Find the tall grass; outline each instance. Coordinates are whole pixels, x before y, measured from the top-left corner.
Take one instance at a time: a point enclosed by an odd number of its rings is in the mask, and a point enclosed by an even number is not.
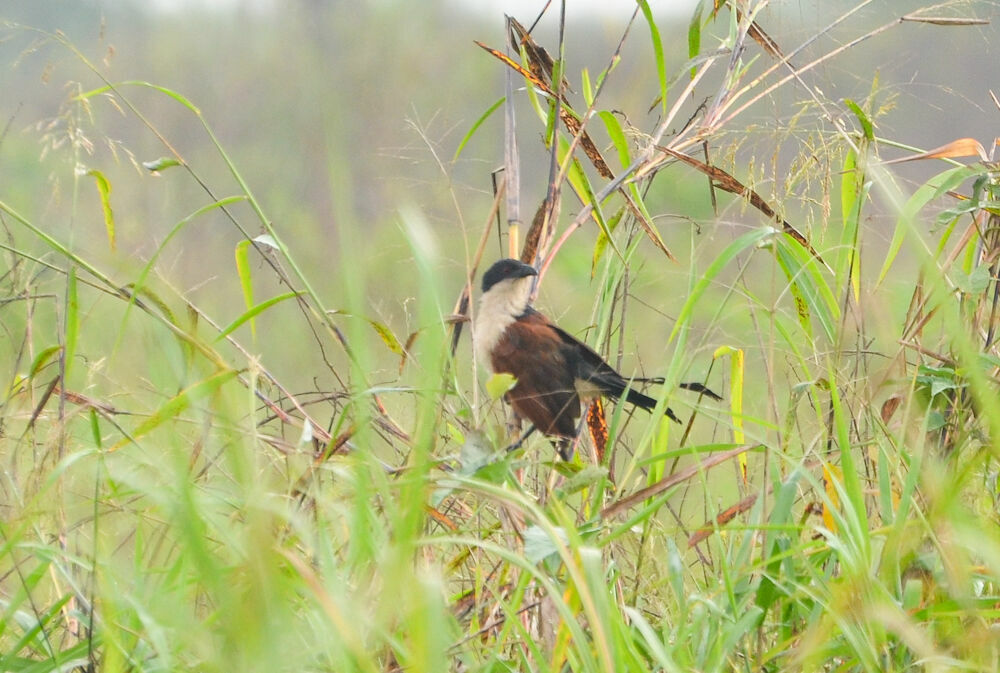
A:
[[[21,206],[0,185],[5,388],[1,405],[4,511],[0,526],[0,670],[213,671],[367,671],[996,670],[1000,537],[997,526],[997,372],[997,168],[985,147],[966,138],[907,158],[949,165],[910,191],[880,155],[900,143],[878,136],[877,85],[868,101],[830,100],[814,72],[845,49],[818,54],[765,31],[758,5],[698,8],[688,30],[689,62],[671,63],[651,7],[641,2],[621,40],[647,40],[658,120],[647,129],[623,123],[603,88],[620,60],[616,51],[601,74],[575,72],[555,43],[555,71],[547,71],[535,40],[522,39],[510,51],[511,92],[522,84],[539,128],[507,127],[508,144],[542,136],[552,154],[548,197],[529,226],[519,214],[502,227],[512,251],[549,270],[563,264],[591,272],[592,313],[563,320],[629,373],[635,332],[653,332],[663,351],[642,358],[650,373],[666,377],[659,405],[683,411],[684,426],[608,405],[605,428],[593,421],[574,461],[562,464],[542,437],[509,453],[504,407],[450,339],[464,319],[451,313],[460,289],[442,281],[447,238],[414,209],[401,208],[396,224],[402,256],[390,267],[410,283],[405,329],[379,318],[369,288],[385,270],[362,259],[368,231],[341,213],[338,244],[319,278],[296,260],[294,227],[270,214],[197,107],[180,92],[144,82],[112,82],[62,35],[45,35],[49,47],[80,61],[90,74],[65,102],[68,133],[60,149],[81,164],[96,105],[113,105],[141,123],[163,151],[145,170],[180,173],[203,191],[146,262],[132,259],[116,245],[115,183],[100,171],[77,171],[74,192],[97,188],[94,213],[73,198],[73,215],[100,223],[100,244]],[[792,88],[810,114],[792,118],[784,132],[823,142],[797,146],[801,182],[761,187],[740,144],[755,102]],[[192,247],[211,221],[239,232],[232,263],[216,282],[234,301],[218,306],[170,283],[162,261],[179,240]],[[667,170],[707,180],[721,210],[703,238],[670,230],[647,203]],[[136,92],[185,107],[219,155],[232,191],[222,192],[147,116]],[[275,335],[282,348],[307,352],[313,388],[300,392],[268,366]],[[496,224],[490,216],[480,232],[464,231],[470,277]],[[706,403],[676,388],[694,376],[725,393],[725,403]],[[935,23],[965,24],[983,5],[958,3],[937,9]],[[889,247],[873,253],[869,220],[894,222]],[[853,35],[826,28],[843,44],[891,31],[900,18]],[[666,278],[675,296],[640,292],[650,277]],[[801,224],[802,203],[819,205],[815,227]],[[511,183],[496,204],[520,202]],[[323,286],[335,286],[337,306],[328,306]],[[477,121],[455,151],[485,128]]]

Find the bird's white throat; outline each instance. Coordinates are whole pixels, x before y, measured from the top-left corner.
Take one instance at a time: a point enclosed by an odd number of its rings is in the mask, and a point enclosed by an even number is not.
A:
[[[495,284],[481,296],[473,333],[475,347],[478,360],[492,372],[490,353],[500,340],[506,330],[528,307],[531,288],[531,277],[514,279],[505,279]]]

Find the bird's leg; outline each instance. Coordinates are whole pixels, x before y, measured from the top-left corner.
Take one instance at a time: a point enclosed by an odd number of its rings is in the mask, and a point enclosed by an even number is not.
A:
[[[584,415],[578,424],[573,438],[563,437],[558,440],[556,447],[562,459],[567,462],[571,460],[575,452],[576,447],[583,437],[583,430],[587,422],[586,415]]]
[[[568,462],[572,459],[574,452],[576,443],[579,438],[579,434],[577,434],[576,438],[572,440],[568,438],[562,437],[559,438],[553,442],[562,460]]]
[[[533,425],[514,442],[505,448],[505,452],[510,452],[520,448],[523,443],[528,437],[534,433],[537,428]]]

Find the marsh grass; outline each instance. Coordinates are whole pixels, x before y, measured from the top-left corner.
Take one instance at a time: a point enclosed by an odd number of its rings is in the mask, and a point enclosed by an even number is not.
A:
[[[810,56],[756,24],[758,5],[716,12],[703,2],[689,28],[690,63],[670,64],[649,6],[641,2],[626,37],[649,40],[659,116],[654,128],[623,127],[601,87],[618,61],[599,75],[575,73],[553,44],[555,72],[547,72],[534,42],[510,51],[517,88],[523,83],[553,158],[547,199],[530,226],[514,218],[502,227],[512,250],[548,269],[565,258],[592,271],[592,305],[585,337],[621,367],[644,320],[665,344],[654,373],[666,377],[659,404],[683,411],[685,427],[609,404],[603,461],[594,463],[587,439],[571,464],[560,464],[543,438],[508,454],[503,405],[481,388],[466,346],[450,349],[458,289],[442,282],[442,235],[416,210],[401,208],[397,223],[410,287],[405,331],[378,318],[368,288],[384,270],[361,260],[367,230],[345,225],[321,279],[296,262],[293,231],[275,224],[193,100],[153,83],[104,81],[100,70],[61,35],[41,35],[45,45],[81,60],[90,75],[65,103],[69,126],[96,134],[89,107],[110,104],[139,120],[164,151],[146,170],[182,172],[203,190],[148,261],[124,259],[116,249],[115,184],[100,172],[79,174],[74,189],[97,188],[102,247],[11,203],[2,192],[5,389],[1,403],[4,510],[0,530],[0,670],[301,671],[996,670],[1000,538],[996,523],[997,352],[997,176],[988,150],[965,139],[913,159],[951,163],[908,195],[878,153],[895,142],[876,135],[877,97],[861,102],[830,100],[808,75],[845,48]],[[159,274],[160,254],[178,242],[193,246],[206,217],[239,231],[232,270],[218,281],[243,303],[221,317]],[[810,111],[777,133],[785,143],[801,137],[800,179],[763,189],[739,148],[742,116],[758,98],[792,88]],[[687,257],[644,200],[665,168],[711,180],[720,212],[704,242],[692,233]],[[225,165],[233,192],[217,192],[132,100],[138,90],[185,107]],[[257,340],[276,334],[310,355],[314,388],[299,393],[271,370]],[[685,290],[675,304],[657,307],[634,289],[658,272]],[[492,213],[479,232],[463,229],[471,281],[495,224]],[[870,254],[865,230],[869,216],[895,222],[887,253]],[[676,386],[695,374],[726,395],[721,405],[687,396]],[[897,21],[852,36],[834,32],[842,45],[890,31]],[[74,157],[89,152],[79,133],[60,146]],[[521,202],[516,185],[497,195],[497,206]],[[790,214],[818,203],[803,227]],[[582,86],[563,100],[562,75]],[[337,287],[335,310],[324,302],[326,284]],[[508,126],[508,144],[534,134]],[[511,109],[483,100],[486,116]]]

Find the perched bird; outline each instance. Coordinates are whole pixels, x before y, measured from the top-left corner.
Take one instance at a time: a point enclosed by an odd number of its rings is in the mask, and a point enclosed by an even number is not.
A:
[[[593,349],[557,326],[529,305],[532,279],[538,273],[533,267],[516,259],[502,259],[487,270],[482,276],[482,292],[474,329],[474,340],[478,358],[496,373],[510,373],[517,381],[505,397],[518,415],[530,421],[534,427],[555,440],[562,458],[568,461],[572,456],[572,440],[576,435],[582,400],[605,396],[617,399],[625,396],[626,401],[649,411],[656,406],[657,400],[629,387],[632,383],[663,383],[662,379],[627,379],[616,371]],[[717,395],[699,384],[681,384],[688,388],[721,400]],[[675,414],[667,407],[665,415],[679,422]]]

